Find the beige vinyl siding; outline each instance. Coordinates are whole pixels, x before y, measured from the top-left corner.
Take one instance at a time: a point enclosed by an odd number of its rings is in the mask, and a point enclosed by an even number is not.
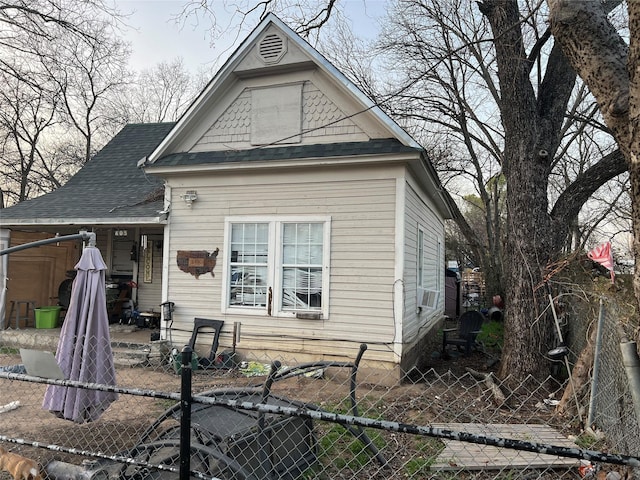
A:
[[[395,181],[388,169],[370,168],[364,169],[343,169],[333,172],[318,169],[317,174],[302,176],[293,172],[246,174],[240,177],[222,174],[211,176],[213,184],[204,186],[198,177],[184,177],[171,180],[172,194],[171,232],[169,257],[169,300],[176,302],[174,325],[182,331],[174,333],[174,343],[181,344],[187,340],[194,317],[215,318],[225,320],[221,344],[229,347],[234,320],[242,322],[240,349],[264,349],[266,341],[271,349],[280,349],[298,357],[309,355],[315,358],[332,357],[329,352],[353,358],[361,342],[370,343],[367,358],[389,360],[394,333],[393,312],[395,196]],[[329,317],[323,320],[300,320],[293,318],[268,317],[264,311],[259,315],[222,314],[223,263],[226,259],[224,248],[224,218],[246,216],[274,217],[317,215],[331,217]],[[176,267],[176,250],[205,250],[210,251],[221,249],[213,277],[206,273],[198,279]],[[186,190],[198,190],[198,199],[189,209],[178,196]]]
[[[419,193],[414,183],[409,181],[406,185],[405,261],[404,275],[405,291],[405,312],[403,326],[403,342],[406,347],[419,340],[419,336],[427,333],[432,325],[443,315],[444,307],[444,225],[427,196]],[[418,314],[417,297],[417,242],[419,225],[423,229],[426,246],[424,251],[425,259],[424,289],[440,289],[437,308],[433,310],[424,309]],[[437,258],[438,239],[441,244],[441,259]]]

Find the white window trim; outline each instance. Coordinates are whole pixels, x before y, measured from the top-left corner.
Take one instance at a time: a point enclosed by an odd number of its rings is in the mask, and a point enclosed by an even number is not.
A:
[[[426,308],[429,312],[437,309],[444,297],[442,276],[444,271],[442,240],[438,234],[428,231],[422,224],[418,224],[416,243],[416,303],[418,308]],[[425,281],[425,274],[428,275],[432,267],[434,268],[435,280],[432,282]],[[434,263],[426,260],[428,248],[433,248]],[[430,298],[428,304],[423,303],[423,298]],[[422,237],[422,245],[419,244]]]
[[[234,315],[261,316],[269,317],[268,306],[263,309],[251,308],[233,307],[228,304],[229,291],[230,251],[229,247],[231,240],[231,225],[237,223],[264,223],[269,224],[267,275],[273,294],[271,317],[286,318],[296,318],[296,311],[282,311],[279,294],[282,284],[282,256],[283,252],[282,243],[282,223],[323,223],[322,307],[320,310],[303,311],[307,313],[319,312],[321,319],[325,320],[329,318],[330,259],[331,221],[331,216],[230,216],[225,218],[224,225],[224,249],[222,297],[221,311],[225,314]]]

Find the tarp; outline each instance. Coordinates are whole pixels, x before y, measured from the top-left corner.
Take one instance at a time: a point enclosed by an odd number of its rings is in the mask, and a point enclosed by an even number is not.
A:
[[[116,385],[115,369],[110,340],[108,315],[106,305],[105,274],[106,266],[97,247],[90,246],[85,248],[81,257],[75,268],[78,272],[73,282],[70,304],[62,327],[56,355],[56,359],[67,379],[90,383],[109,385]],[[97,420],[111,403],[118,398],[116,393],[50,385],[45,392],[43,407],[61,417],[80,423]]]
[[[592,250],[588,252],[588,258],[602,265],[610,271],[611,282],[614,283],[615,278],[613,256],[611,250],[611,242],[606,242],[606,243],[599,245]]]

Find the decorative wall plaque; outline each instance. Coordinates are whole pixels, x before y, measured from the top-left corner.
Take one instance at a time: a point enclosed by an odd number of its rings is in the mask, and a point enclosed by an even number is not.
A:
[[[143,283],[152,283],[153,279],[153,252],[154,242],[149,240],[146,247],[143,252]]]
[[[213,277],[215,277],[213,270],[216,264],[217,256],[219,252],[218,247],[211,253],[203,250],[199,251],[189,251],[181,250],[177,251],[177,264],[181,271],[192,274],[198,279],[201,274],[210,272]]]

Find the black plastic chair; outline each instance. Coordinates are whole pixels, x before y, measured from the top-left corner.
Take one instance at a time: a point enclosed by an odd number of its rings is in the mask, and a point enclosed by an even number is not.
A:
[[[456,345],[459,349],[464,346],[464,355],[467,356],[471,353],[471,349],[476,346],[476,338],[480,331],[485,317],[478,311],[472,310],[462,314],[459,319],[457,328],[443,329],[443,341],[442,350],[443,356],[447,355],[446,351],[447,345]]]
[[[199,318],[194,318],[194,325],[191,337],[189,341],[189,346],[195,351],[197,337],[199,333],[209,333],[213,335],[212,346],[208,357],[198,359],[199,366],[204,369],[211,368],[215,368],[216,364],[216,356],[219,343],[219,337],[224,321],[218,320]],[[210,330],[214,330],[211,333]],[[206,330],[202,332],[201,330]]]

